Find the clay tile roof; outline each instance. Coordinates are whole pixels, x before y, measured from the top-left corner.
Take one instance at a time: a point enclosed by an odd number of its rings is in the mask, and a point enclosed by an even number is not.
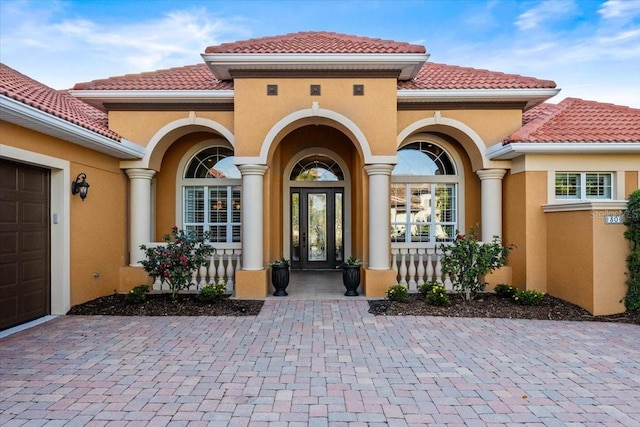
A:
[[[514,74],[508,74],[480,69],[427,62],[419,72],[415,79],[398,83],[398,89],[519,89],[542,88],[556,88],[556,82],[538,79]]]
[[[119,142],[122,137],[108,128],[108,119],[105,113],[75,98],[64,91],[58,91],[42,84],[20,73],[4,64],[0,63],[0,94],[72,123]]]
[[[545,103],[535,107],[525,113],[523,117],[523,127],[510,136],[504,143],[519,142],[579,142],[583,143],[596,142],[640,142],[640,110],[628,107],[573,98],[566,98],[557,105]]]
[[[87,82],[83,83],[78,83],[74,86],[73,90],[229,90],[233,89],[233,83],[216,80],[209,68],[205,63],[186,66],[136,74],[132,74]]]
[[[424,46],[410,44],[408,43],[329,32],[299,32],[283,35],[252,39],[207,47],[204,53],[247,54],[411,54],[418,53],[422,54],[426,52]]]

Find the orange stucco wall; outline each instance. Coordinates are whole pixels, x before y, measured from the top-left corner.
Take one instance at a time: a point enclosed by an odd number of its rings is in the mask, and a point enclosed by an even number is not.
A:
[[[547,244],[546,248],[549,260],[548,279],[548,293],[576,304],[590,311],[593,311],[593,288],[594,284],[593,251],[594,239],[592,221],[589,211],[573,211],[571,212],[561,212],[547,213]]]
[[[61,140],[1,121],[2,144],[69,161],[71,178],[74,179],[80,173],[86,173],[90,187],[88,195],[84,202],[77,196],[70,197],[70,255],[71,259],[70,274],[70,295],[71,305],[81,303],[119,290],[119,271],[128,261],[127,236],[127,179],[117,159]]]

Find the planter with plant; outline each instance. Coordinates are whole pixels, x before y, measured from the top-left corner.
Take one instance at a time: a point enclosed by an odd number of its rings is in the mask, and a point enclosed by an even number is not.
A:
[[[342,275],[343,279],[343,283],[346,289],[345,296],[358,296],[359,294],[357,290],[360,284],[361,276],[361,270],[362,262],[358,258],[354,257],[349,257],[341,266],[343,273]]]
[[[290,278],[290,274],[289,269],[290,265],[289,260],[283,257],[277,260],[276,260],[269,264],[271,271],[271,278],[272,284],[275,290],[272,296],[287,296],[288,294],[286,291]]]

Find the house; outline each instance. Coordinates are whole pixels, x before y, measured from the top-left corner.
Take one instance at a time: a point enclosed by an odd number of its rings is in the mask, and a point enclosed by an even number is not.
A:
[[[144,256],[139,245],[159,241],[174,225],[199,233],[209,231],[217,251],[209,264],[193,274],[197,285],[222,277],[237,298],[264,298],[270,291],[267,262],[285,255],[295,269],[332,270],[350,256],[364,259],[363,286],[366,296],[382,296],[389,286],[399,281],[414,289],[420,281],[435,278],[451,285],[441,273],[438,246],[477,226],[484,241],[496,236],[516,247],[505,266],[487,279],[493,284],[503,282],[556,295],[598,314],[623,312],[627,246],[620,221],[626,207],[625,197],[640,185],[640,110],[571,98],[556,105],[546,102],[560,91],[553,81],[430,62],[424,46],[327,32],[303,32],[206,47],[201,64],[79,83],[67,91],[52,90],[3,64],[0,70],[0,138],[1,203],[0,308],[3,328],[50,312],[62,315],[72,305],[115,292],[125,292],[149,279],[138,263]],[[86,200],[71,192],[72,184],[89,183]]]

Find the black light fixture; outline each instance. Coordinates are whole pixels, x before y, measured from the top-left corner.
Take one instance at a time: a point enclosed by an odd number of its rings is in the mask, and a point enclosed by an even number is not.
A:
[[[90,185],[86,181],[86,173],[80,173],[72,184],[71,191],[73,196],[74,195],[79,193],[83,202],[87,196],[88,190]]]

